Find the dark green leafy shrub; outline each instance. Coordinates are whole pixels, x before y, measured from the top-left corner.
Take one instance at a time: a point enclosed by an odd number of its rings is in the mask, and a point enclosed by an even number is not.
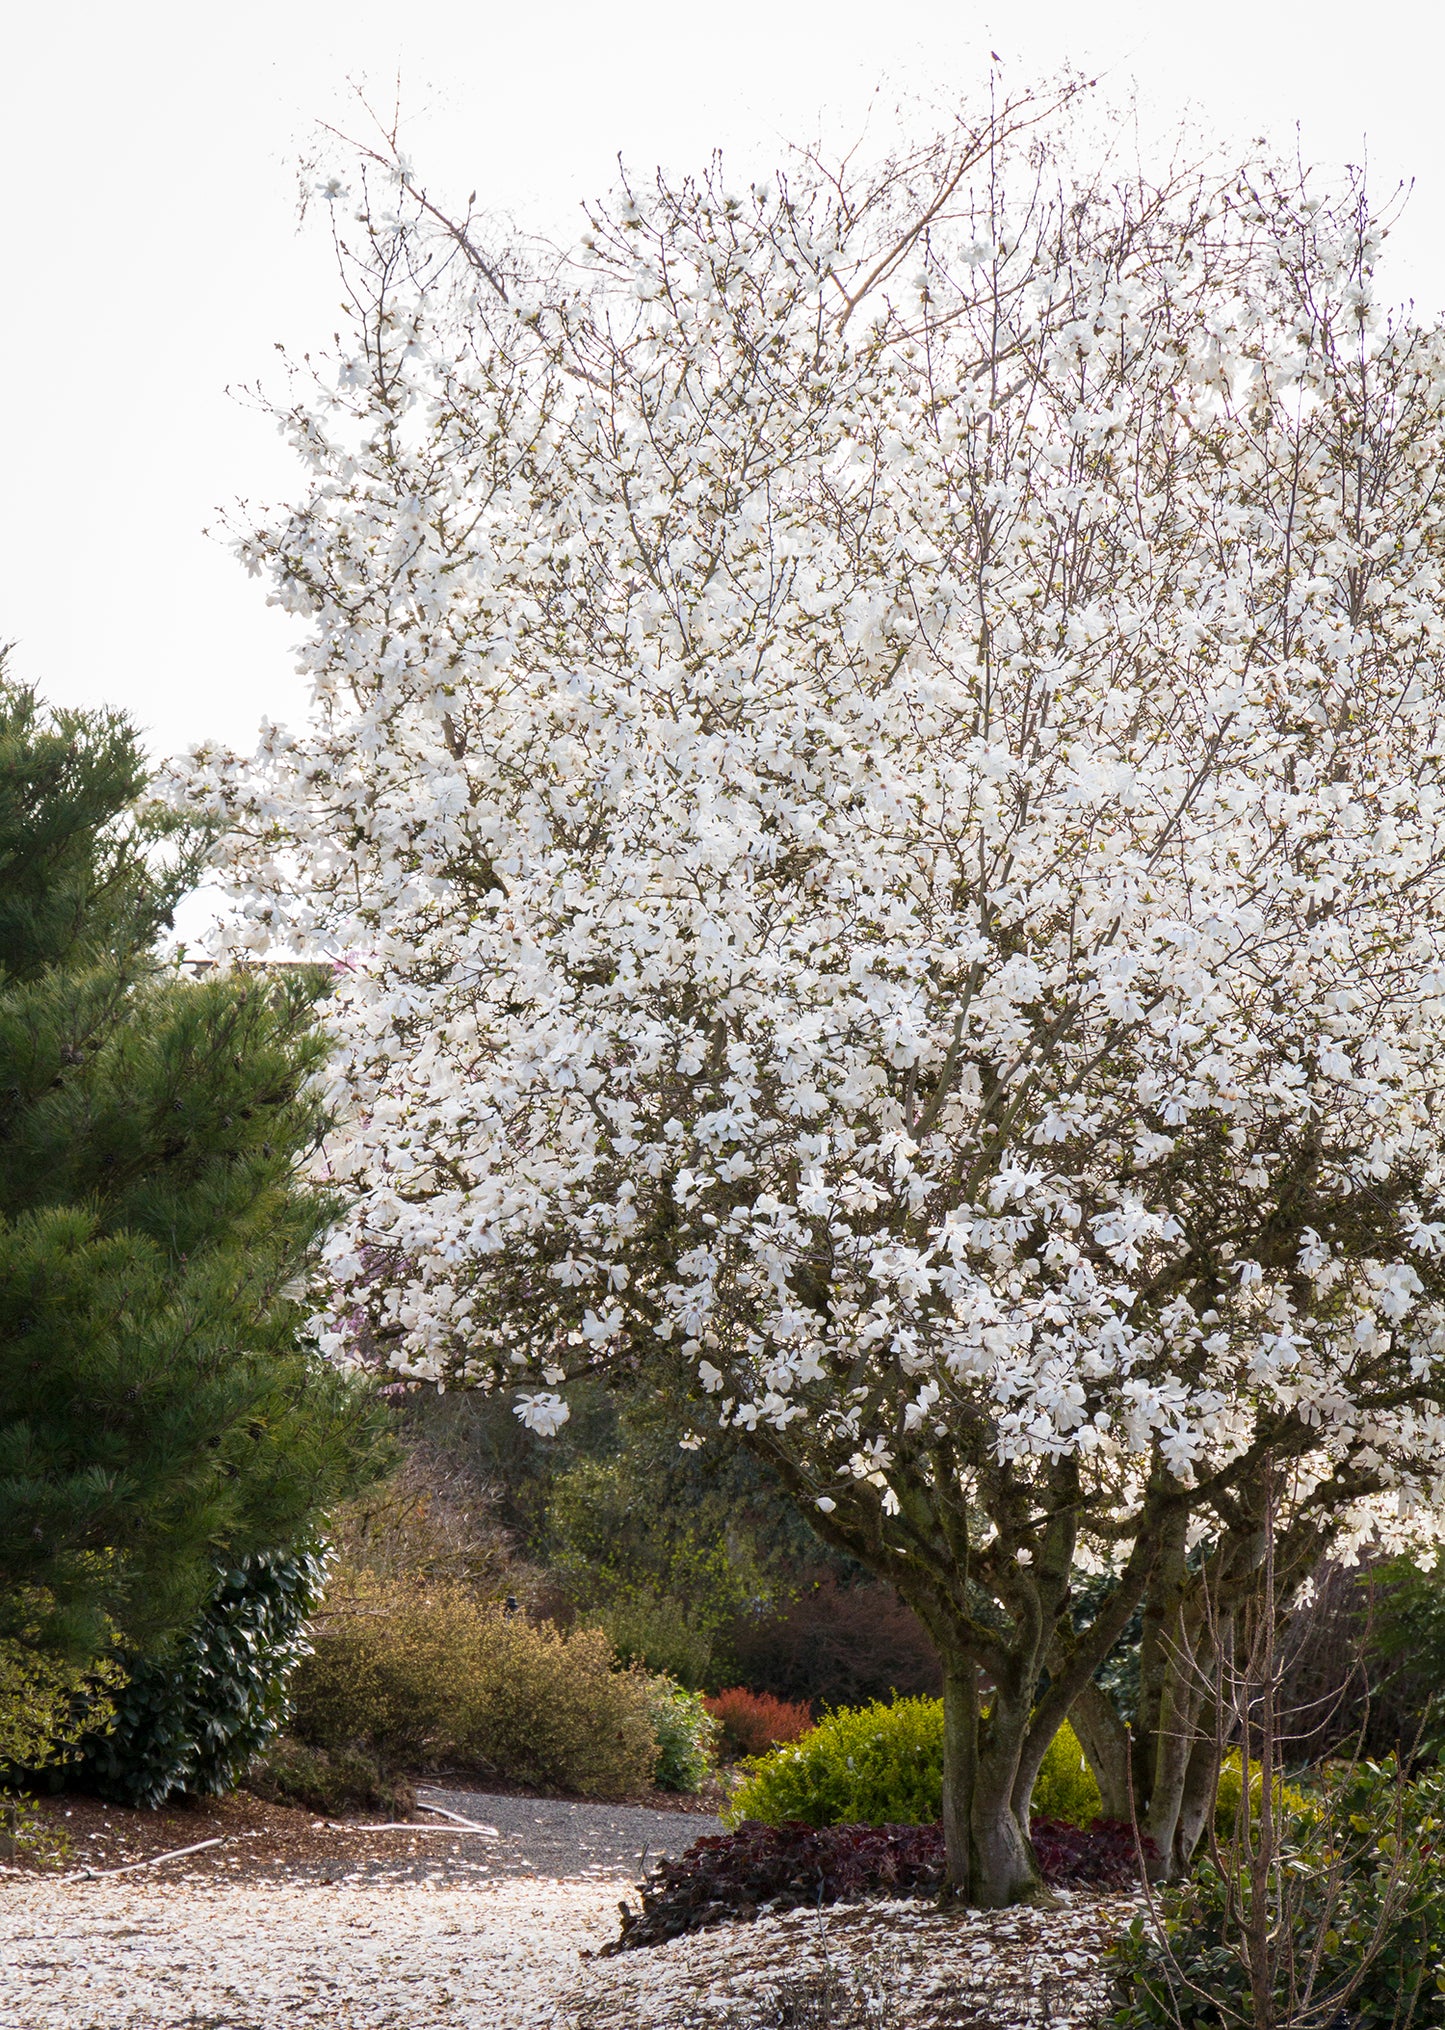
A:
[[[278,1732],[286,1716],[288,1682],[296,1666],[307,1653],[306,1625],[320,1599],[326,1571],[325,1559],[314,1551],[250,1556],[224,1574],[212,1599],[190,1631],[162,1657],[124,1659],[128,1679],[113,1696],[115,1716],[109,1731],[88,1736],[79,1776],[103,1796],[131,1805],[156,1807],[174,1793],[218,1794],[232,1788],[251,1761]]]
[[[456,1763],[508,1780],[599,1797],[632,1796],[649,1785],[659,1755],[642,1674],[619,1670],[605,1637],[596,1629],[575,1629],[569,1636],[477,1599],[461,1587],[384,1581],[359,1574],[347,1595],[330,1603],[312,1630],[313,1649],[296,1674],[294,1732],[310,1745],[332,1749],[362,1747],[387,1769]]]
[[[1275,2021],[1367,2030],[1438,2030],[1445,2021],[1445,1781],[1438,1769],[1403,1785],[1392,1762],[1360,1764],[1303,1807],[1284,1806],[1279,1818],[1281,1861],[1272,1889]],[[1249,1908],[1249,1879],[1224,1845],[1198,1862],[1190,1880],[1159,1892],[1164,1940],[1140,1917],[1111,1951],[1117,2001],[1110,2023],[1118,2030],[1242,2030],[1253,2018],[1237,1914]]]
[[[714,1765],[714,1748],[719,1728],[700,1694],[689,1691],[666,1675],[658,1674],[648,1680],[648,1710],[659,1752],[653,1781],[659,1788],[692,1794],[699,1791]]]
[[[246,1789],[265,1801],[297,1804],[317,1813],[330,1815],[348,1809],[367,1808],[400,1817],[415,1809],[415,1789],[404,1777],[385,1772],[375,1757],[358,1748],[321,1749],[282,1736],[246,1771]]]

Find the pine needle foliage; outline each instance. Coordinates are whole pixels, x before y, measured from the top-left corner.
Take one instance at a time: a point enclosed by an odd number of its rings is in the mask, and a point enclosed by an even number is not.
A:
[[[323,1368],[300,1342],[309,1269],[335,1207],[304,1175],[325,1125],[318,1080],[326,1049],[315,1016],[326,978],[320,971],[191,979],[158,954],[157,939],[205,860],[206,838],[145,802],[146,765],[133,727],[112,712],[48,711],[0,669],[0,1636],[22,1600],[52,1602],[39,1642],[59,1655],[96,1656],[119,1636],[128,1650],[155,1651],[189,1623],[214,1588],[216,1564],[297,1542],[331,1503],[374,1477],[385,1447],[376,1413],[352,1383]]]

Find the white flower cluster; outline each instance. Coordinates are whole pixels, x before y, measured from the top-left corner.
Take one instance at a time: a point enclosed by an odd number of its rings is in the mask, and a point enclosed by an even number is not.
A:
[[[776,1433],[821,1511],[866,1495],[890,1516],[930,1447],[1036,1474],[1069,1460],[1099,1503],[1122,1502],[1154,1459],[1185,1484],[1224,1472],[1269,1428],[1340,1505],[1433,1503],[1443,1466],[1440,1133],[1445,1087],[1445,337],[1374,305],[1369,217],[1264,164],[1143,179],[1071,155],[1068,113],[950,133],[869,172],[796,171],[739,199],[713,179],[622,195],[563,266],[481,255],[399,192],[351,267],[356,343],[286,417],[312,482],[303,504],[243,545],[309,630],[315,718],[244,761],[207,749],[186,758],[180,794],[225,816],[238,947],[336,956],[334,1175],[355,1193],[334,1257],[327,1345],[422,1377],[524,1385],[523,1420],[553,1431],[566,1402],[531,1385],[621,1357],[680,1359],[728,1420]]]

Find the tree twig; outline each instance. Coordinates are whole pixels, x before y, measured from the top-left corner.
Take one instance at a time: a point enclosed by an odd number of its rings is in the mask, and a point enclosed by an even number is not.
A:
[[[56,1879],[68,1881],[87,1879],[95,1879],[158,1865],[224,1844],[224,1837],[218,1836],[186,1847],[105,1869],[86,1868]]]
[[[484,1833],[492,1837],[500,1837],[498,1829],[456,1813],[448,1808],[419,1801],[417,1808],[443,1816],[462,1826]]]

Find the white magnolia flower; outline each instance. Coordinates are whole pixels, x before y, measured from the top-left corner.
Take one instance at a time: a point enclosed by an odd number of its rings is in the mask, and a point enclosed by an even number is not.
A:
[[[447,235],[405,171],[347,273],[357,328],[283,419],[307,475],[297,506],[241,543],[304,629],[313,717],[244,761],[207,748],[178,771],[178,795],[222,819],[234,949],[346,954],[329,1000],[331,1168],[351,1207],[332,1248],[323,1345],[477,1387],[626,1362],[743,1433],[876,1562],[943,1614],[975,1583],[1009,1607],[1044,1584],[999,1545],[1047,1526],[1139,1588],[1119,1545],[1151,1542],[1169,1502],[1207,1510],[1217,1542],[1253,1541],[1240,1497],[1265,1450],[1289,1464],[1288,1514],[1320,1542],[1429,1530],[1445,1476],[1445,1177],[1445,519],[1445,332],[1373,304],[1368,208],[1272,162],[1102,175],[1037,103],[838,172],[796,163],[784,203],[699,181],[624,192],[569,261]],[[529,1428],[555,1431],[567,1412],[556,1392],[519,1398]]]
[[[570,1407],[556,1392],[545,1393],[519,1394],[513,1411],[527,1428],[544,1437],[553,1436],[570,1417]]]

